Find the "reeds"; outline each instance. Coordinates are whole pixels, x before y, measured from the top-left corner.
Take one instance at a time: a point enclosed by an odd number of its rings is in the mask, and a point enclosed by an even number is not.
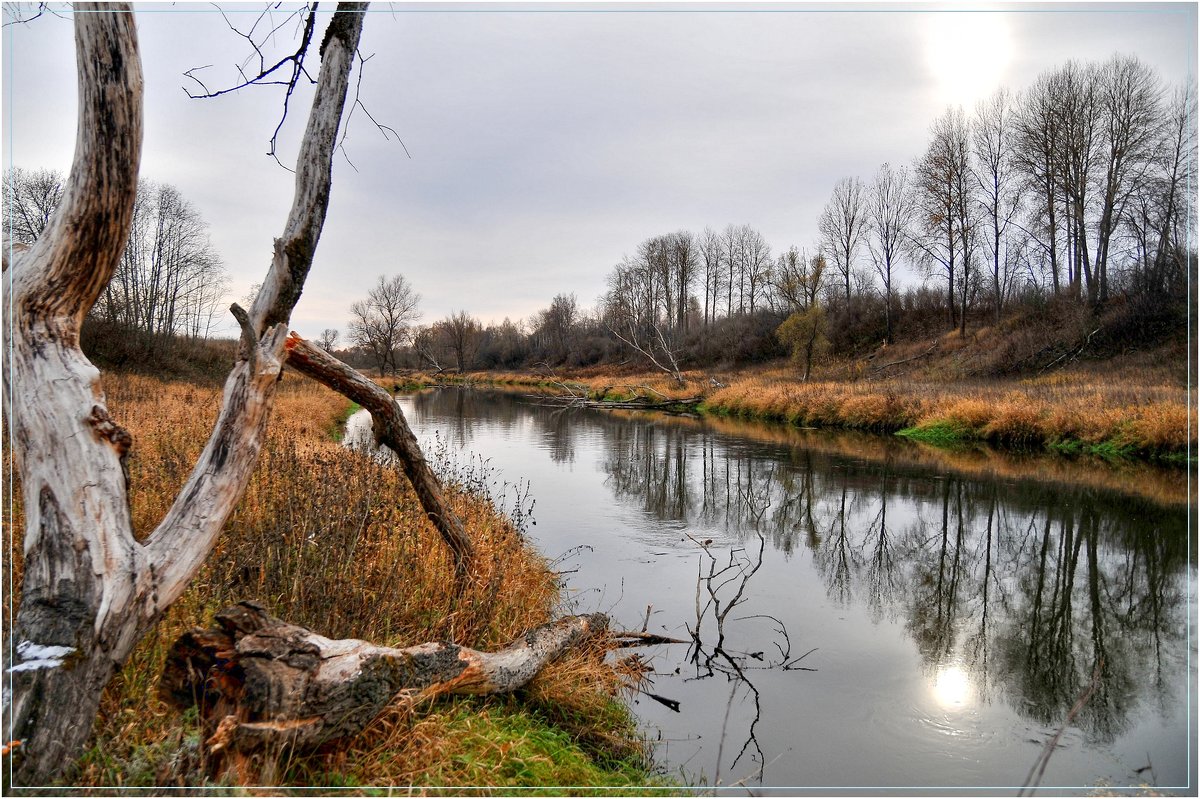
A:
[[[263,601],[277,616],[335,638],[354,637],[399,647],[442,638],[479,649],[493,649],[550,618],[560,598],[559,583],[544,558],[526,545],[512,522],[464,486],[448,485],[448,497],[477,544],[476,568],[469,589],[455,599],[451,558],[400,471],[337,445],[330,432],[347,407],[346,399],[289,373],[280,386],[276,407],[255,473],[221,539],[193,584],[137,649],[105,693],[92,747],[64,784],[125,786],[193,783],[203,778],[196,757],[198,728],[157,700],[156,685],[167,647],[187,628],[210,625],[214,612],[243,598]],[[220,405],[220,387],[109,374],[104,380],[111,412],[134,435],[130,458],[131,502],[136,536],[145,537],[162,518],[202,448]],[[456,700],[448,706],[426,702],[419,713],[397,728],[395,712],[342,751],[282,763],[263,779],[286,783],[435,784],[443,766],[403,760],[410,743],[402,739],[423,723],[445,729],[438,750],[448,758],[464,740],[457,720],[470,708],[497,707],[498,718],[521,712],[500,700]],[[566,697],[581,691],[596,693],[586,682],[554,680],[538,690]],[[586,671],[611,673],[600,658],[584,653],[571,659]],[[19,550],[20,507],[6,521],[6,543]],[[610,732],[629,743],[633,728],[627,713]],[[614,725],[612,717],[596,717],[597,726]],[[599,694],[602,704],[612,701],[607,688]],[[379,757],[381,744],[391,754]]]
[[[831,426],[887,432],[905,431],[917,438],[975,440],[1023,448],[1052,446],[1071,441],[1080,442],[1083,450],[1109,451],[1146,457],[1178,456],[1189,452],[1188,413],[1188,390],[1161,385],[1139,386],[1114,381],[1108,384],[1079,381],[940,383],[894,380],[871,382],[799,382],[770,377],[741,378],[707,396],[703,407],[712,412],[812,426]]]

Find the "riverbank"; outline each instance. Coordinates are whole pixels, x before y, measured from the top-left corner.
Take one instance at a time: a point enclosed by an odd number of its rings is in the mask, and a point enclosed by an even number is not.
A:
[[[157,683],[166,650],[184,630],[209,624],[215,611],[249,597],[266,603],[274,614],[334,638],[360,638],[397,647],[442,639],[492,651],[556,614],[561,603],[559,577],[541,555],[526,545],[519,529],[485,498],[452,484],[447,493],[477,543],[477,579],[456,602],[452,601],[452,566],[446,550],[402,474],[336,444],[331,435],[348,402],[317,384],[290,376],[283,381],[258,467],[221,540],[189,590],[142,643],[106,691],[90,748],[59,784],[90,789],[209,786],[200,757],[200,728],[193,714],[181,716],[157,698]],[[502,788],[565,786],[627,787],[639,795],[656,782],[631,716],[619,698],[623,685],[599,647],[575,652],[547,669],[518,697],[425,699],[392,707],[358,738],[329,752],[281,760],[263,771],[260,784],[285,787],[417,786],[422,791],[471,786]],[[140,537],[149,533],[167,509],[204,444],[220,404],[220,386],[109,373],[103,380],[112,414],[134,436],[129,463],[134,526]],[[14,585],[19,586],[21,510],[18,504],[4,519],[5,548],[12,556]],[[3,612],[16,600],[5,594]]]
[[[851,429],[903,436],[945,447],[980,442],[1007,449],[1182,464],[1195,457],[1194,436],[1189,436],[1189,407],[1196,407],[1196,394],[1179,375],[1180,365],[1186,371],[1186,352],[1158,354],[1148,366],[1130,357],[1080,364],[1041,374],[986,379],[957,376],[945,365],[951,354],[896,375],[889,366],[914,356],[897,347],[883,364],[871,367],[867,361],[845,362],[827,367],[818,378],[805,382],[792,364],[779,363],[733,372],[684,372],[682,384],[665,374],[607,368],[557,372],[499,373],[479,372],[443,377],[443,381],[528,386],[550,393],[573,394],[593,400],[689,400],[692,409],[700,413],[783,423],[795,426]]]

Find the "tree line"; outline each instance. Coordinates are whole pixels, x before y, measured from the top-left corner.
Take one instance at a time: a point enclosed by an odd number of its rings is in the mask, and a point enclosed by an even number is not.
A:
[[[761,232],[746,224],[651,235],[614,266],[593,309],[581,309],[574,294],[558,294],[547,308],[527,319],[484,326],[464,311],[428,326],[416,326],[416,304],[395,338],[382,337],[411,366],[463,369],[616,362],[644,356],[657,363],[681,357],[695,363],[768,357],[791,351],[810,369],[815,351],[830,345],[842,350],[894,341],[898,332],[967,329],[969,321],[999,324],[1006,312],[1034,304],[1067,303],[1099,313],[1116,299],[1142,298],[1179,306],[1197,258],[1187,236],[1195,220],[1190,194],[1195,178],[1195,94],[1190,87],[1170,88],[1151,67],[1132,56],[1117,54],[1101,62],[1069,62],[1045,72],[1019,93],[1004,86],[969,112],[952,106],[931,123],[927,145],[909,164],[882,163],[869,179],[849,175],[837,181],[815,224],[820,235],[809,247],[774,251]],[[378,352],[379,342],[356,303],[350,341],[383,371],[402,362]]]
[[[760,231],[745,223],[652,235],[614,265],[593,308],[582,308],[574,294],[562,293],[528,319],[484,325],[464,310],[420,326],[419,295],[402,275],[381,276],[365,298],[353,304],[344,342],[333,328],[323,331],[319,343],[354,363],[391,374],[405,367],[465,370],[648,360],[669,369],[671,364],[753,360],[793,353],[810,372],[814,355],[826,347],[848,352],[939,327],[966,333],[969,320],[998,324],[1007,311],[1046,301],[1072,303],[1098,312],[1115,298],[1148,297],[1179,305],[1196,259],[1187,235],[1195,220],[1190,191],[1195,179],[1195,95],[1190,87],[1172,88],[1136,57],[1118,54],[1102,62],[1069,62],[1043,73],[1021,92],[1001,88],[969,113],[951,106],[931,124],[926,148],[908,164],[881,164],[870,178],[839,178],[816,221],[817,237],[809,246],[774,250]],[[92,329],[133,332],[153,350],[180,338],[207,339],[224,303],[229,281],[199,212],[172,186],[141,180],[131,234],[117,272],[88,318]],[[55,171],[12,168],[5,172],[4,208],[14,243],[30,244],[40,236],[62,196],[64,177]]]
[[[142,179],[138,180],[130,233],[114,275],[89,313],[88,324],[109,334],[135,335],[152,349],[168,348],[178,338],[206,340],[223,310],[229,287],[228,274],[208,235],[208,223],[176,187]],[[62,203],[66,177],[56,170],[13,167],[4,172],[3,210],[12,244],[29,247],[43,235],[55,209]]]

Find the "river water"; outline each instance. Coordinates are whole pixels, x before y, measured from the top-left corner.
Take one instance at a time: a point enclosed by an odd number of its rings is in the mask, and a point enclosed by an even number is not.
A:
[[[609,612],[616,626],[692,641],[636,651],[653,666],[652,682],[632,705],[663,769],[683,784],[783,793],[887,792],[1015,793],[1048,750],[1040,785],[1051,794],[1145,785],[1193,794],[1197,783],[1196,722],[1195,550],[1189,538],[1190,487],[1183,472],[1005,456],[973,450],[945,453],[889,437],[840,434],[728,421],[553,407],[510,393],[444,388],[402,397],[399,402],[431,459],[488,479],[494,491],[533,511],[525,532],[563,575],[572,612]],[[351,420],[348,440],[370,429],[364,412]],[[1087,702],[1062,726],[1082,696]]]

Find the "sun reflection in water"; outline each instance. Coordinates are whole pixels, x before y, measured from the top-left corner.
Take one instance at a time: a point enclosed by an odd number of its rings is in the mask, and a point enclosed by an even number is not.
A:
[[[965,670],[957,665],[941,667],[936,676],[932,690],[935,698],[942,707],[950,709],[961,709],[970,703],[973,693],[971,683]]]

